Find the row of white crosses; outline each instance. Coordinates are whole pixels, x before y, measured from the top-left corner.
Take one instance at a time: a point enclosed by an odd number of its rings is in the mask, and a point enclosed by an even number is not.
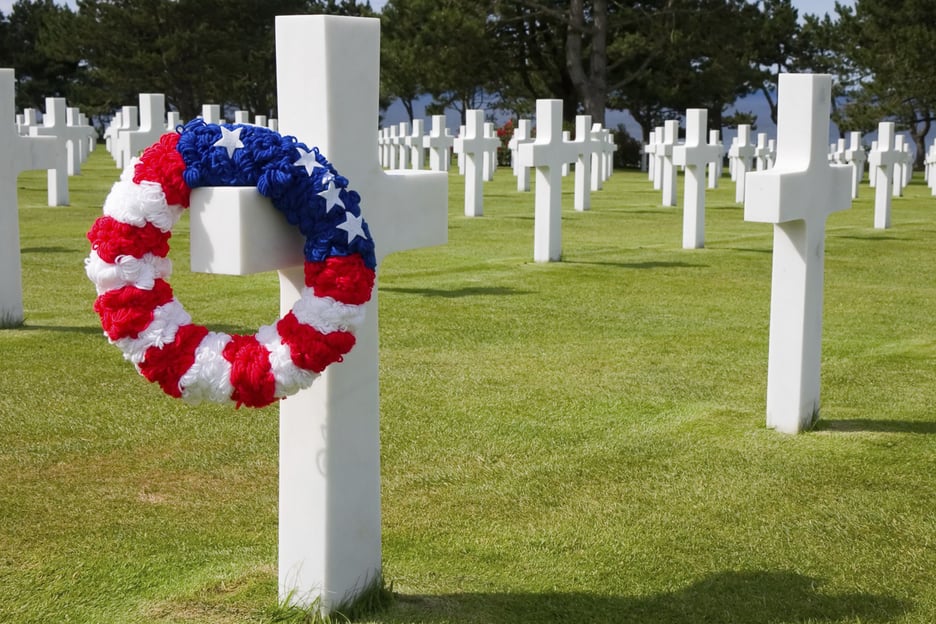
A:
[[[642,147],[647,160],[648,179],[652,181],[654,190],[662,191],[662,206],[676,206],[677,164],[673,159],[674,150],[678,145],[679,120],[668,120],[662,125],[649,132],[648,142]],[[707,152],[711,158],[706,163],[708,188],[717,188],[719,178],[721,174],[724,150],[720,140],[718,130],[711,130],[708,135],[708,144],[716,148]]]
[[[381,579],[381,544],[377,292],[376,286],[353,350],[340,363],[329,367],[311,387],[280,402],[279,599],[318,608],[327,613]],[[277,91],[281,131],[320,149],[361,195],[361,209],[375,239],[378,262],[390,253],[447,242],[447,173],[427,171],[382,171],[376,147],[379,73],[379,19],[308,15],[276,17]],[[279,271],[281,311],[289,311],[304,287],[302,240],[275,209],[253,188],[205,188],[192,191],[191,207],[193,271],[218,272],[211,249],[231,250],[225,259],[237,267],[230,272],[241,274],[272,270]],[[273,259],[262,250],[271,248],[295,249],[293,257]]]
[[[432,127],[430,133],[426,134],[424,120],[418,119],[413,121],[411,131],[409,122],[383,128],[379,131],[377,141],[379,162],[384,169],[410,169],[423,170],[426,164],[426,152],[429,152],[429,168],[434,171],[449,171],[452,151],[455,140],[446,127],[444,115],[435,115],[431,117]]]
[[[58,137],[30,133],[29,137],[20,135],[15,124],[15,78],[14,69],[0,69],[0,326],[7,327],[22,323],[24,316],[18,216],[17,187],[17,177],[21,171],[56,168],[60,164],[64,169],[65,147]]]

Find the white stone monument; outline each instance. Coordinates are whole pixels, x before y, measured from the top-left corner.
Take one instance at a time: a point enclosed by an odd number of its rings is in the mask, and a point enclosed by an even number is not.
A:
[[[538,99],[536,106],[536,140],[530,143],[520,144],[520,165],[535,168],[534,262],[560,261],[561,257],[561,190],[562,182],[561,169],[563,163],[569,162],[575,158],[575,147],[562,141],[562,99]]]
[[[652,151],[654,163],[651,167],[653,171],[652,181],[654,190],[661,191],[663,187],[663,151],[662,146],[663,142],[664,130],[664,126],[656,126],[653,132],[653,136],[655,143]]]
[[[483,216],[483,185],[484,181],[483,168],[484,155],[489,152],[491,142],[497,142],[497,138],[488,138],[484,136],[483,127],[484,123],[483,111],[476,109],[466,110],[466,124],[464,133],[454,141],[455,150],[458,154],[460,167],[464,165],[465,187],[465,194],[464,215],[470,217]]]
[[[845,166],[830,166],[827,154],[829,132],[832,82],[829,75],[781,74],[779,78],[777,158],[775,168],[747,175],[744,206],[745,220],[774,224],[773,272],[771,294],[767,396],[767,426],[785,433],[797,433],[813,425],[819,413],[825,225],[828,215],[850,207],[850,171]]]
[[[220,105],[214,104],[204,104],[202,107],[202,118],[206,123],[217,124],[222,123],[221,109]]]
[[[859,189],[864,175],[864,169],[867,156],[861,142],[861,132],[852,131],[849,136],[849,147],[845,153],[846,162],[850,164],[852,168],[852,199],[858,198]]]
[[[326,614],[379,580],[381,572],[377,289],[375,285],[364,325],[357,333],[357,344],[341,363],[330,366],[310,388],[280,402],[279,589],[280,599],[303,605],[315,604]],[[396,251],[446,243],[447,234],[447,174],[427,171],[382,172],[376,154],[379,71],[379,19],[306,15],[276,17],[278,108],[281,130],[322,151],[361,196],[362,213],[375,237],[378,260]],[[192,191],[193,262],[204,245],[224,245],[225,249],[236,248],[227,237],[235,228],[253,234],[276,227],[255,227],[258,223],[275,220],[286,232],[273,241],[295,246],[296,258],[285,267],[254,248],[254,240],[242,242],[244,264],[250,271],[279,269],[282,312],[290,310],[304,286],[301,238],[254,189],[211,188]],[[200,230],[217,241],[197,239],[196,232]],[[232,215],[239,215],[244,224],[234,228]]]
[[[24,318],[17,193],[17,175],[24,170],[47,169],[59,162],[64,162],[64,150],[59,140],[55,137],[19,135],[14,120],[15,108],[15,75],[13,69],[0,69],[0,327],[14,326],[22,323]]]
[[[429,165],[431,170],[438,171],[449,171],[450,167],[452,148],[454,144],[454,138],[449,133],[444,115],[432,115],[432,128],[428,136],[424,137],[424,147],[429,150]]]
[[[718,181],[722,173],[722,160],[724,156],[724,147],[720,138],[720,130],[709,130],[709,145],[715,145],[717,148],[714,159],[708,163],[708,176],[707,185],[709,189],[714,189],[718,188]]]
[[[751,141],[751,126],[746,124],[742,124],[738,126],[736,141],[731,146],[729,153],[734,168],[733,173],[736,184],[736,202],[740,203],[744,201],[745,193],[746,174],[751,168],[752,162],[755,152],[755,148]]]
[[[575,148],[574,210],[579,211],[590,210],[591,178],[591,165],[593,153],[602,149],[600,144],[596,141],[591,131],[592,123],[590,115],[576,115],[575,139],[572,143]]]
[[[647,172],[648,180],[652,182],[654,179],[656,158],[655,160],[656,142],[656,130],[649,130],[647,141],[643,146],[643,150],[645,166],[642,170]]]
[[[413,120],[412,133],[406,138],[405,143],[410,151],[410,161],[412,169],[421,170],[425,168],[425,151],[423,146],[425,137],[424,128],[424,121],[420,119]]]
[[[84,134],[79,131],[67,128],[67,107],[65,98],[46,98],[46,108],[41,125],[33,125],[29,127],[30,137],[46,136],[55,138],[60,147],[61,155],[56,160],[54,166],[47,170],[47,200],[49,206],[64,206],[69,204],[69,189],[68,180],[69,170],[79,170],[77,141]],[[76,161],[70,163],[71,157]]]
[[[685,168],[683,208],[683,248],[688,249],[704,248],[705,212],[705,188],[706,166],[720,153],[720,146],[706,143],[707,117],[707,109],[688,109],[686,113],[686,136],[684,144],[675,146],[673,152],[673,160],[674,164]]]
[[[664,124],[663,142],[657,147],[661,150],[662,178],[662,206],[675,206],[677,194],[677,170],[673,160],[673,150],[677,143],[679,128],[679,120],[666,120]]]
[[[519,119],[513,135],[508,143],[508,147],[511,153],[511,164],[513,173],[517,180],[517,192],[530,192],[530,168],[521,166],[519,155],[519,146],[524,143],[532,141],[531,134],[531,120],[527,119]]]
[[[878,128],[878,139],[872,146],[869,156],[869,175],[875,182],[874,227],[878,229],[886,229],[890,227],[891,221],[891,182],[894,171],[894,166],[900,158],[900,154],[894,149],[895,143],[895,124],[891,122],[880,122]]]
[[[120,162],[128,163],[130,159],[139,155],[144,149],[157,141],[166,131],[166,122],[165,99],[164,94],[140,93],[139,98],[139,123],[134,129],[121,129],[118,134],[118,148],[121,153]]]

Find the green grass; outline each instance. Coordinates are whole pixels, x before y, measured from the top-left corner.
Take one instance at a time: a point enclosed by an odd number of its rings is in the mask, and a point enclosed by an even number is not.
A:
[[[789,437],[764,428],[772,227],[744,222],[730,180],[708,196],[706,249],[681,250],[681,210],[663,207],[643,174],[619,171],[593,199],[590,213],[563,212],[563,263],[533,264],[533,194],[519,194],[507,168],[485,187],[485,217],[462,217],[462,180],[450,177],[449,245],[391,255],[380,269],[383,520],[383,574],[395,595],[392,603],[356,622],[437,624],[538,622],[798,624],[931,623],[936,620],[936,278],[936,201],[919,179],[893,205],[893,229],[873,230],[872,195],[866,184],[852,210],[831,215],[827,232],[821,420],[813,432]],[[313,621],[276,605],[276,411],[184,406],[146,383],[102,336],[82,262],[89,248],[84,236],[118,172],[100,149],[71,185],[72,207],[45,207],[44,174],[26,173],[19,178],[26,324],[0,332],[0,623],[52,622],[180,624]],[[185,221],[172,236],[176,294],[199,323],[249,332],[278,315],[276,276],[236,278],[188,274]],[[571,206],[571,178],[563,198]]]

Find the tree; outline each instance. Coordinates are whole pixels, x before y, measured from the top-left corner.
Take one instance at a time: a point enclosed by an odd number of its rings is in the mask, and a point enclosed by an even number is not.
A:
[[[0,32],[0,66],[14,68],[16,73],[16,106],[22,109],[27,107],[43,109],[45,97],[71,97],[81,71],[76,58],[61,58],[48,52],[40,43],[45,29],[53,22],[73,24],[74,14],[68,8],[59,6],[51,0],[19,0],[13,5],[11,13],[3,23]]]
[[[853,9],[836,4],[841,29],[839,39],[843,55],[851,62],[843,67],[853,73],[848,94],[850,101],[841,110],[842,122],[853,127],[868,126],[875,119],[891,118],[895,120],[899,128],[908,130],[916,146],[917,166],[921,167],[926,150],[925,139],[936,119],[936,66],[932,63],[936,55],[936,14],[930,0],[905,0],[901,2],[887,2],[883,0],[858,0]]]

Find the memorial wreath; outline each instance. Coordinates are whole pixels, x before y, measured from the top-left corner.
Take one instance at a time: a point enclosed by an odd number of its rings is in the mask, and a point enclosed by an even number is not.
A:
[[[194,404],[204,401],[261,407],[309,386],[322,371],[351,350],[374,284],[376,263],[373,240],[360,212],[360,196],[315,147],[310,149],[295,139],[258,126],[207,124],[199,119],[163,136],[125,169],[105,200],[102,213],[88,233],[92,250],[85,262],[87,274],[99,293],[94,305],[106,335],[147,380],[158,383],[165,393]],[[293,308],[273,325],[262,326],[254,336],[224,334],[193,323],[170,287],[171,262],[168,258],[170,231],[189,204],[190,190],[201,186],[254,186],[305,236],[305,287]]]

